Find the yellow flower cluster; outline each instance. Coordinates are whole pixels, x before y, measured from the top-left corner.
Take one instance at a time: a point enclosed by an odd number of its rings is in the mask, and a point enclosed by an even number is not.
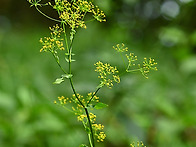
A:
[[[92,113],[89,114],[90,120],[93,124],[96,120],[96,115]]]
[[[103,142],[106,137],[106,134],[104,132],[100,132],[97,136],[97,142],[101,142],[99,141]]]
[[[89,113],[89,115],[91,123],[94,123],[96,120],[96,115],[92,113]],[[78,115],[77,119],[79,120],[77,121],[82,121],[83,122],[85,118],[86,120],[87,116],[88,115],[81,114],[79,115]]]
[[[101,124],[95,124],[96,119],[96,115],[92,113],[89,113],[90,120],[92,124],[93,131],[97,139],[97,142],[104,141],[104,140],[106,137],[105,133],[102,131],[104,128],[105,127]],[[83,123],[85,126],[87,123],[87,115],[82,114],[77,117],[78,121],[84,122]]]
[[[113,86],[113,81],[117,82],[115,83],[120,83],[120,78],[118,74],[117,76],[118,71],[116,67],[112,67],[111,65],[106,63],[104,64],[100,61],[98,62],[95,64],[94,64],[96,67],[95,71],[99,73],[98,79],[99,77],[101,80],[101,86],[104,86],[105,85],[110,88]]]
[[[60,104],[64,104],[71,103],[72,102],[70,98],[65,98],[64,96],[60,96],[59,95],[58,100],[60,103]],[[54,103],[56,104],[57,102],[55,99]]]
[[[126,53],[126,56],[128,60],[128,65],[126,71],[129,72],[130,72],[129,68],[132,66],[135,66],[135,63],[133,62],[137,61],[137,56],[134,55],[134,53],[131,53],[127,55]],[[139,65],[138,64],[138,66],[139,66]]]
[[[60,50],[64,50],[63,43],[63,39],[61,38],[61,34],[63,30],[64,29],[60,28],[57,24],[56,26],[51,27],[53,28],[49,27],[49,28],[51,32],[50,35],[52,36],[48,37],[44,37],[44,38],[43,40],[41,37],[40,42],[42,45],[42,49],[41,47],[40,52],[45,51],[45,52],[49,51],[51,52],[55,52],[59,49]]]
[[[83,121],[85,120],[83,119],[87,117],[87,115],[81,114],[83,115],[80,115],[77,117],[78,121],[84,122]]]
[[[95,130],[103,130],[104,128],[105,127],[101,124],[94,124],[91,126],[93,126]]]
[[[96,6],[96,7],[97,8],[92,10],[94,18],[98,21],[101,22],[105,22],[106,21],[105,17],[106,17],[103,11],[101,10]]]
[[[113,46],[113,50],[114,49],[118,52],[127,52],[128,51],[128,47],[124,47],[126,46],[122,43],[121,45],[119,44],[118,44],[115,46]]]
[[[144,145],[142,141],[140,142],[138,141],[136,145],[135,145],[134,141],[132,144],[130,144],[131,147],[147,147],[145,146]],[[140,145],[141,145],[142,146],[140,146]]]
[[[150,58],[149,59],[148,61],[147,58],[144,58],[144,60],[142,64],[142,67],[139,63],[138,65],[137,63],[138,67],[135,67],[136,64],[134,62],[138,61],[137,60],[137,56],[134,55],[134,53],[128,53],[130,54],[125,54],[126,57],[128,61],[128,64],[126,68],[126,72],[133,72],[140,71],[145,78],[148,78],[147,75],[150,71],[151,70],[157,70],[157,67],[154,66],[157,64],[154,59]],[[117,44],[118,45],[112,47],[118,52],[128,52],[128,48],[122,43],[121,45]],[[133,67],[134,66],[134,68],[130,69],[130,67]]]
[[[83,114],[84,110],[83,111],[83,107],[79,102],[74,94],[73,94],[71,98],[66,98],[63,96],[58,97],[58,103],[55,99],[54,104],[58,104],[57,103],[61,105],[66,109],[75,113],[75,115],[79,115]],[[74,105],[72,107],[70,106],[66,106],[65,108],[65,105],[69,104],[67,103],[72,103],[73,101]],[[83,96],[82,96],[78,94],[77,95],[80,100],[81,98],[84,103],[84,101]]]
[[[90,92],[89,94],[88,92],[87,99],[87,103],[89,103],[89,101],[92,97],[94,95],[94,96],[91,102],[93,102],[93,101],[97,103],[99,102],[99,97],[95,95],[94,94],[95,93]]]
[[[86,28],[85,21],[84,23],[84,18],[87,12],[88,13],[92,13],[95,18],[96,19],[101,22],[104,21],[105,21],[105,14],[96,6],[91,2],[89,2],[86,0],[79,0],[70,2],[66,0],[55,0],[55,4],[52,6],[50,2],[50,5],[59,12],[59,18],[73,29],[80,27],[82,28]]]
[[[88,123],[88,119],[86,114],[85,114],[83,106],[79,103],[78,99],[81,100],[82,103],[86,105],[89,99],[90,100],[94,94],[94,99],[91,101],[99,102],[99,97],[95,96],[95,93],[89,92],[87,96],[85,100],[82,95],[78,94],[77,93],[77,97],[74,93],[71,98],[66,98],[63,96],[59,96],[58,98],[59,104],[60,104],[65,107],[63,108],[70,110],[66,107],[65,106],[66,104],[71,103],[73,102],[75,105],[71,107],[70,112],[72,108],[72,110],[77,116],[77,120],[83,123],[83,124],[86,129]],[[104,126],[101,124],[96,124],[96,115],[92,113],[89,113],[90,123],[91,121],[93,131],[97,140],[97,142],[103,142],[106,137],[105,133],[103,132]],[[55,105],[57,102],[58,101],[54,101]]]
[[[134,53],[130,53],[128,56],[126,53],[126,56],[128,60],[129,64],[132,64],[132,62],[137,61],[137,56],[134,55]],[[133,65],[134,65],[134,64],[133,63]]]
[[[95,136],[97,137],[97,142],[104,141],[105,137],[106,139],[106,134],[102,131],[104,128],[105,127],[101,124],[93,124],[92,126],[95,132]]]
[[[148,61],[147,58],[144,58],[143,64],[141,69],[140,70],[145,77],[148,78],[147,75],[148,74],[150,70],[157,70],[157,67],[154,66],[157,65],[157,64],[154,59],[150,58],[149,59]]]

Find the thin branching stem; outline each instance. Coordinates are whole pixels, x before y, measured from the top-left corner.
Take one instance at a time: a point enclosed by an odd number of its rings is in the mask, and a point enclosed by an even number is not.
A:
[[[64,74],[68,74],[62,67],[58,60],[57,59],[53,52],[50,51],[55,59],[56,62],[60,68],[63,72]]]
[[[62,23],[61,22],[61,21],[53,18],[49,16],[44,13],[35,5],[36,10],[44,16],[49,19],[54,21]]]
[[[91,103],[92,100],[97,93],[101,88],[100,87],[98,88],[97,89],[93,94],[91,98],[87,104],[87,105]]]
[[[91,136],[89,140],[89,142],[91,146],[91,147],[95,147],[94,138],[94,136],[92,126],[90,119],[90,117],[88,111],[86,107],[81,101],[79,98],[75,89],[74,86],[72,79],[73,78],[68,79],[70,80],[70,84],[74,94],[75,94],[75,95],[77,99],[84,109],[87,116],[87,118],[91,134],[90,134]],[[71,58],[72,52],[72,48],[74,36],[73,37],[71,40],[69,50],[69,73],[72,74],[71,71],[71,64],[72,60]]]

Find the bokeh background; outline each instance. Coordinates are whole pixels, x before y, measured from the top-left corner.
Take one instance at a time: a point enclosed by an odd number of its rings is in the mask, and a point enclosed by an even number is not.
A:
[[[99,60],[117,65],[119,69],[123,68],[121,61],[113,51],[112,46],[118,43],[125,43],[141,60],[145,57],[153,57],[158,63],[158,71],[150,73],[148,81],[139,74],[127,74],[122,77],[120,84],[114,86],[112,90],[103,88],[98,95],[103,102],[107,103],[110,106],[100,111],[95,112],[97,116],[97,122],[104,124],[107,137],[106,141],[96,146],[101,147],[128,147],[131,142],[141,140],[149,147],[196,147],[196,0],[191,0],[95,0],[98,6],[104,11],[107,16],[107,23],[92,22],[87,24],[87,29],[78,30],[74,44],[75,59],[79,62],[73,63],[74,82],[77,91],[84,95],[90,91],[94,91],[99,82],[97,75],[94,71],[94,63]],[[38,53],[41,46],[39,42],[39,38],[49,35],[48,27],[55,24],[42,16],[24,0],[0,0],[0,147],[76,147],[83,143],[87,143],[87,137],[81,124],[77,121],[75,117],[64,109],[52,103],[59,96],[63,95],[69,97],[71,94],[70,86],[66,83],[57,86],[51,83],[62,74],[50,54],[44,53]],[[51,16],[56,16],[55,12],[49,8],[41,8],[44,12]]]

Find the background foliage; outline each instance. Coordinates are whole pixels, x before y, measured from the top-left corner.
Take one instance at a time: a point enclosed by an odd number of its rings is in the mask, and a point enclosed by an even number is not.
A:
[[[192,147],[196,146],[196,36],[196,23],[195,19],[196,9],[196,4],[194,0],[150,0],[146,1],[138,0],[97,0],[96,3],[103,9],[107,16],[107,23],[101,23],[94,22],[87,24],[87,30],[80,30],[76,37],[76,41],[74,45],[77,63],[73,65],[74,79],[77,89],[81,94],[91,91],[99,82],[95,73],[93,64],[100,59],[104,62],[109,62],[122,67],[112,48],[114,44],[123,42],[141,59],[146,56],[154,57],[158,64],[158,72],[155,72],[149,76],[149,80],[144,79],[141,75],[133,74],[126,74],[122,79],[121,84],[115,86],[112,90],[104,89],[98,94],[109,107],[98,113],[98,122],[104,124],[107,137],[106,141],[99,146],[104,147],[126,147],[133,141],[142,140],[146,145],[154,147]],[[39,53],[40,45],[38,40],[49,33],[48,29],[53,23],[44,18],[33,8],[29,8],[29,4],[25,1],[1,0],[0,3],[0,146],[7,147],[34,147],[48,147],[77,146],[82,142],[86,142],[87,138],[83,129],[73,116],[64,109],[53,104],[53,100],[58,96],[63,95],[68,96],[72,93],[68,85],[52,85],[52,82],[61,74],[52,57],[48,54]],[[56,16],[51,9],[44,9],[43,11],[52,16]]]

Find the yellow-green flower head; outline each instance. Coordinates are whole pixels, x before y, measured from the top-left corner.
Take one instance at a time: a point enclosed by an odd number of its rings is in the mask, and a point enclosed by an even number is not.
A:
[[[157,70],[156,64],[157,66],[157,64],[154,59],[150,58],[147,60],[147,58],[144,58],[143,64],[141,70],[142,74],[147,78],[148,78],[147,75],[150,71],[151,70]]]
[[[134,53],[130,53],[130,54],[127,55],[126,53],[126,56],[127,58],[130,66],[134,65],[133,66],[135,65],[133,62],[137,61],[137,56],[134,55]]]
[[[55,5],[51,6],[59,12],[59,18],[73,29],[81,27],[82,28],[86,28],[85,22],[84,19],[86,14],[88,13],[92,13],[92,14],[96,20],[101,21],[99,22],[105,21],[105,14],[96,6],[91,2],[89,2],[86,0],[77,0],[69,2],[70,1],[64,0],[55,0]]]
[[[120,83],[120,78],[118,74],[119,71],[118,71],[116,67],[112,67],[111,65],[106,63],[104,64],[100,61],[95,64],[96,68],[95,71],[99,73],[98,79],[99,77],[101,80],[101,86],[104,86],[105,85],[110,88],[113,86],[113,81],[117,83]]]
[[[44,37],[44,38],[43,40],[41,37],[40,42],[42,45],[42,49],[41,47],[40,52],[44,51],[45,52],[49,51],[52,52],[56,52],[58,50],[64,50],[63,43],[63,39],[61,38],[61,34],[63,31],[62,27],[61,29],[58,25],[54,26],[51,28],[50,26],[49,28],[51,32],[50,35],[50,37]]]
[[[120,44],[118,44],[115,46],[112,47],[118,52],[127,52],[128,51],[128,47],[125,47],[125,46],[122,42],[121,46]]]

